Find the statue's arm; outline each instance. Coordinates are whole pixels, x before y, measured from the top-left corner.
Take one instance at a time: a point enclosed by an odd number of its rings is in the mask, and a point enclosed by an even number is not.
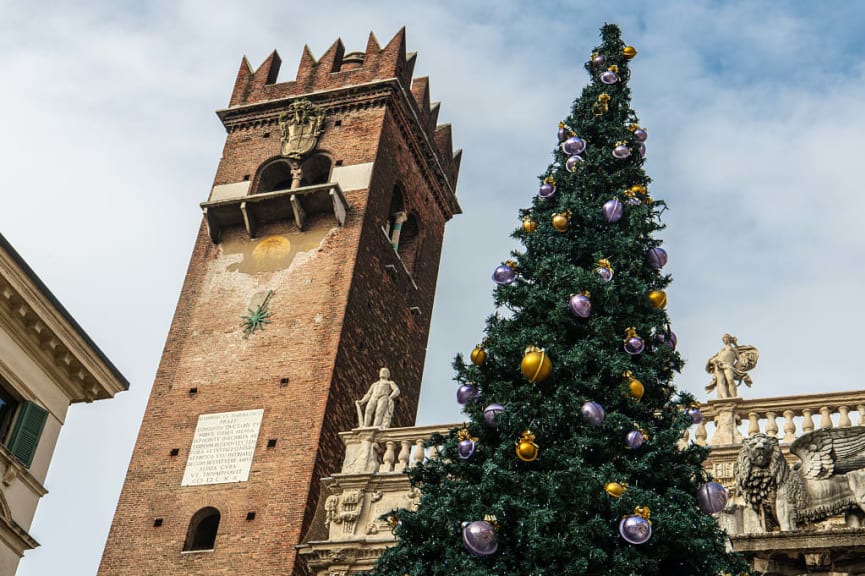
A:
[[[361,405],[365,405],[370,399],[372,395],[373,389],[373,387],[370,387],[366,394],[359,400],[356,401],[356,404],[360,406]]]
[[[391,393],[389,397],[392,400],[399,396],[400,395],[400,391],[398,387],[395,383],[396,382],[391,381],[390,384],[391,389]]]

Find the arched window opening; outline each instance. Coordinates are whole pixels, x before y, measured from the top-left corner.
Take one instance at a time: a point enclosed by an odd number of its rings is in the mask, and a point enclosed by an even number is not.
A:
[[[183,550],[188,551],[213,550],[220,520],[220,513],[216,508],[210,507],[205,507],[194,514],[190,522]]]
[[[414,274],[415,267],[420,241],[420,233],[418,220],[414,214],[409,214],[402,226],[400,233],[397,251],[404,264],[410,273]]]
[[[404,198],[401,187],[397,184],[392,191],[391,201],[388,212],[388,221],[385,231],[388,237],[394,245],[395,250],[397,247],[397,242],[394,241],[394,234],[398,218],[400,219],[404,218]]]
[[[287,162],[278,160],[269,164],[262,169],[258,179],[256,188],[254,193],[262,193],[290,189],[292,182],[291,166]]]
[[[301,166],[302,173],[300,187],[328,183],[330,178],[331,166],[331,159],[322,154],[317,154],[304,161]]]

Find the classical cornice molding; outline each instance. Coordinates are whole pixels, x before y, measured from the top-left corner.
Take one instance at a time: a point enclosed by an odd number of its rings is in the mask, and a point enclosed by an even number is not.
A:
[[[71,402],[89,401],[113,397],[116,393],[128,389],[128,382],[110,362],[11,247],[0,236],[0,324],[56,382],[70,398]]]

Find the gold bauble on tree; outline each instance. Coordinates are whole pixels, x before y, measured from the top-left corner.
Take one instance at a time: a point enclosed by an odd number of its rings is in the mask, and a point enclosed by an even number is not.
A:
[[[627,489],[627,485],[617,482],[610,482],[605,485],[605,489],[606,493],[615,498],[619,498],[624,494]]]
[[[486,358],[486,351],[483,346],[483,344],[480,344],[475,347],[471,353],[470,357],[473,364],[478,365],[483,364]]]
[[[649,293],[648,297],[652,304],[656,308],[665,308],[667,304],[667,297],[664,291],[653,290]]]
[[[522,228],[525,232],[530,234],[534,232],[538,228],[538,223],[528,215],[523,218],[522,223]]]
[[[637,55],[637,51],[635,47],[629,45],[624,48],[622,52],[626,59],[628,59],[628,60],[632,59]]]
[[[568,228],[571,215],[570,211],[566,211],[561,213],[556,213],[552,215],[552,224],[555,229],[560,232],[565,232]]]
[[[534,442],[535,438],[534,434],[528,429],[521,434],[520,439],[516,441],[516,445],[515,452],[519,459],[526,462],[531,462],[537,458],[539,451],[539,446]]]
[[[643,396],[645,391],[644,385],[640,381],[636,379],[630,371],[623,372],[624,377],[628,379],[628,387],[630,396],[639,402]]]
[[[552,362],[545,352],[545,351],[534,346],[528,346],[525,350],[521,365],[521,371],[532,383],[544,381],[550,374],[552,370]]]

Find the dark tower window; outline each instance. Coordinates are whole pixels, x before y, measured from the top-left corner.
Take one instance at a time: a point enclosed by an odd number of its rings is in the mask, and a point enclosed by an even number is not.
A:
[[[329,182],[331,169],[331,160],[326,156],[321,154],[317,154],[305,160],[301,165],[302,173],[301,186],[310,186],[318,184],[324,184]]]
[[[262,169],[256,186],[255,193],[261,193],[291,189],[292,177],[290,165],[286,161],[278,160],[269,164]]]
[[[411,274],[414,274],[420,240],[419,225],[417,218],[414,214],[409,214],[401,229],[398,247],[398,253],[404,264]]]
[[[213,550],[220,520],[220,513],[216,508],[210,507],[206,507],[195,513],[190,522],[183,550],[188,551]]]

